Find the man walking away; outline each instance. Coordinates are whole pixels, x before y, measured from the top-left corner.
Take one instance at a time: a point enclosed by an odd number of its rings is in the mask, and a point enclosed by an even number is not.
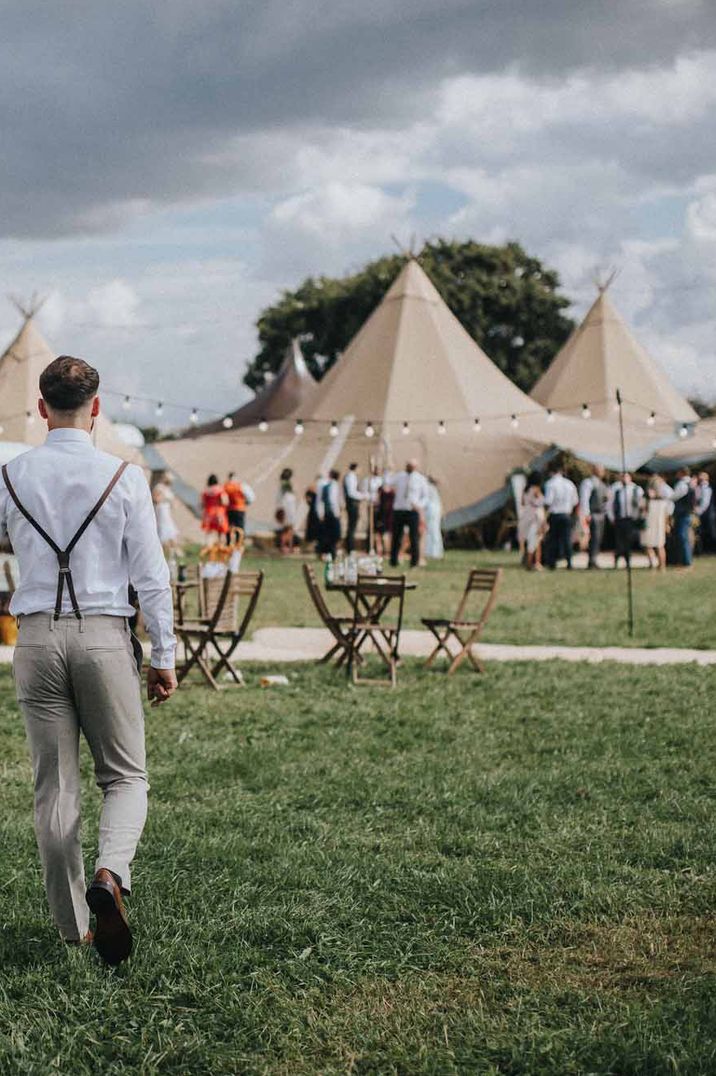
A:
[[[580,490],[580,516],[584,527],[588,529],[589,540],[588,545],[588,569],[599,569],[598,556],[602,545],[607,504],[609,499],[609,490],[604,480],[605,468],[598,464],[592,467],[592,474],[581,481]]]
[[[224,487],[224,491],[228,499],[227,509],[229,528],[226,537],[227,545],[232,542],[232,533],[239,529],[244,533],[246,528],[246,508],[254,501],[254,493],[248,483],[238,481],[234,472],[229,472]]]
[[[686,568],[691,568],[692,562],[691,525],[695,504],[695,492],[689,469],[685,467],[677,471],[677,480],[674,486],[672,497],[674,504],[674,526],[677,550],[680,564]]]
[[[419,472],[416,459],[407,463],[404,471],[398,472],[391,483],[395,491],[393,513],[393,528],[390,561],[392,568],[397,566],[404,532],[407,526],[410,540],[410,555],[411,567],[418,566],[420,559],[420,516],[427,502],[428,491],[426,478]]]
[[[546,564],[551,570],[555,569],[559,560],[566,559],[567,569],[572,569],[572,523],[574,511],[579,501],[579,496],[575,484],[563,474],[562,464],[556,463],[550,467],[550,476],[545,485],[545,505],[549,511],[549,527],[546,545]]]
[[[337,547],[341,537],[339,472],[335,470],[330,470],[328,479],[324,480],[319,484],[317,492],[317,512],[320,523],[319,538],[319,553],[324,556],[330,555],[334,560],[337,552]]]
[[[642,514],[643,490],[633,482],[631,474],[625,471],[618,481],[613,484],[608,509],[609,517],[614,527],[615,548],[614,553],[614,568],[618,567],[619,559],[623,557],[627,566],[629,566],[636,533],[637,521]]]
[[[349,555],[355,548],[355,536],[359,518],[360,503],[367,496],[359,490],[358,482],[359,464],[352,462],[344,477],[343,484],[343,491],[347,517],[346,550]]]
[[[101,957],[112,966],[128,958],[133,943],[122,900],[131,888],[130,867],[146,819],[147,795],[141,680],[127,620],[135,613],[127,598],[130,581],[138,594],[152,645],[147,694],[154,705],[166,701],[175,690],[173,617],[169,572],[158,538],[151,496],[142,471],[94,448],[89,434],[99,413],[98,373],[84,361],[63,355],[41,374],[39,410],[49,429],[45,444],[21,455],[3,468],[0,486],[0,535],[7,531],[19,563],[20,583],[10,605],[20,624],[13,668],[18,702],[24,718],[32,758],[35,793],[35,825],[49,907],[63,939],[71,944],[91,943],[89,910],[96,914],[94,944]],[[95,873],[86,894],[80,832],[79,731],[88,742],[103,799]]]

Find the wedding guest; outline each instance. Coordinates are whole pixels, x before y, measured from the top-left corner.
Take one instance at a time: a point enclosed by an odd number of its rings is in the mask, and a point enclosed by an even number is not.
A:
[[[393,514],[393,526],[390,561],[392,567],[397,567],[403,534],[407,528],[409,534],[411,567],[418,567],[420,560],[420,532],[421,514],[427,499],[427,481],[420,471],[416,460],[409,460],[403,471],[397,473],[392,482],[395,492]]]
[[[673,518],[677,553],[681,565],[685,568],[690,568],[692,564],[692,518],[696,500],[694,484],[688,467],[683,467],[677,471],[672,497],[674,508]]]
[[[347,520],[346,540],[345,544],[347,553],[352,553],[355,548],[355,537],[359,519],[361,502],[366,499],[366,494],[360,490],[358,480],[360,470],[358,462],[351,462],[343,480],[343,493],[346,510]]]
[[[614,527],[615,542],[614,567],[618,567],[619,560],[623,558],[629,567],[637,528],[637,522],[642,516],[643,490],[633,482],[631,473],[624,472],[618,481],[613,484],[611,488],[608,515]]]
[[[522,498],[519,527],[519,537],[524,549],[524,565],[529,570],[542,571],[541,556],[542,539],[544,535],[546,520],[545,499],[542,487],[542,477],[539,473],[535,472],[529,476]]]
[[[666,544],[667,522],[673,511],[673,504],[669,495],[670,489],[657,474],[650,480],[647,490],[646,524],[640,535],[640,542],[646,553],[650,568],[657,568],[662,571],[666,569]]]
[[[224,490],[228,498],[227,511],[229,530],[227,534],[227,542],[231,542],[232,534],[239,530],[243,533],[246,529],[246,508],[254,502],[254,491],[247,482],[240,482],[234,472],[229,472],[224,486]]]
[[[338,544],[341,539],[341,520],[340,487],[339,483],[340,475],[337,470],[331,469],[327,478],[320,482],[317,492],[317,510],[320,523],[319,538],[319,553],[324,556],[330,555],[335,560]]]
[[[390,553],[394,519],[394,503],[395,493],[392,483],[392,478],[389,472],[384,472],[378,497],[378,509],[375,522],[376,544],[377,552],[382,556],[386,556]]]
[[[572,569],[572,525],[574,512],[579,502],[579,496],[575,484],[563,474],[563,469],[561,463],[553,463],[550,468],[550,476],[545,485],[544,499],[545,505],[549,512],[549,527],[546,543],[546,555],[547,565],[551,570],[555,570],[559,560],[566,559],[567,569]]]
[[[703,470],[698,476],[695,494],[695,512],[699,522],[699,552],[712,552],[716,544],[716,522],[714,515],[713,493],[709,474]]]
[[[297,515],[297,502],[292,483],[293,471],[289,468],[285,468],[281,473],[275,516],[277,525],[277,532],[278,546],[282,555],[292,554],[294,550],[294,533]]]
[[[175,496],[172,487],[173,478],[170,472],[165,471],[161,474],[152,491],[152,498],[154,505],[158,536],[167,559],[174,557],[179,553],[179,531],[172,514],[172,504]]]
[[[599,569],[598,556],[602,545],[607,506],[609,498],[609,489],[605,481],[605,468],[599,464],[595,464],[591,470],[591,474],[580,483],[580,518],[583,526],[588,532],[588,569]]]
[[[320,532],[320,520],[318,514],[317,504],[318,494],[318,487],[322,480],[322,476],[318,475],[315,480],[305,491],[304,497],[307,507],[306,524],[304,540],[307,545],[313,545],[316,550],[318,544]]]
[[[424,551],[426,559],[442,559],[444,555],[444,547],[442,531],[442,523],[443,507],[437,482],[433,477],[428,477],[427,496],[424,509],[425,529],[425,536]]]
[[[228,498],[217,476],[213,473],[208,476],[206,487],[201,495],[201,500],[203,513],[201,527],[210,539],[222,539],[229,531],[228,515]]]

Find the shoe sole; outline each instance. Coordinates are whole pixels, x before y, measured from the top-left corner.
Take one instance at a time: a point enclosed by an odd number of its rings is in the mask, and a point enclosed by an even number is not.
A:
[[[116,966],[128,958],[132,951],[133,941],[131,931],[115,900],[113,894],[102,886],[94,885],[87,890],[86,899],[88,906],[96,917],[96,925],[94,933],[94,945],[101,958],[110,966]]]

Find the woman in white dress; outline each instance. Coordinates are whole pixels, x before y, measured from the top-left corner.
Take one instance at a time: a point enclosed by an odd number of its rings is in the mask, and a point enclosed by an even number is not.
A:
[[[519,538],[525,550],[525,567],[529,570],[542,571],[541,549],[546,520],[545,500],[542,488],[541,475],[534,473],[529,478],[522,499],[519,523]]]
[[[276,516],[278,545],[281,553],[288,556],[294,552],[294,533],[297,520],[297,501],[292,484],[293,471],[288,467],[281,472],[279,489],[277,499]]]
[[[167,559],[176,555],[179,549],[179,531],[173,518],[172,511],[172,504],[175,495],[171,487],[173,479],[170,473],[164,472],[160,477],[153,489],[152,494],[156,517],[158,535]]]
[[[640,534],[640,542],[646,553],[650,568],[657,568],[662,571],[666,569],[666,544],[667,522],[673,512],[674,505],[671,499],[671,489],[665,481],[659,476],[655,474],[650,481],[647,491],[647,501],[646,520],[644,528]]]
[[[429,478],[427,499],[424,510],[425,528],[425,557],[429,559],[442,559],[444,555],[444,546],[441,526],[443,511],[439,490],[436,482],[433,478]]]

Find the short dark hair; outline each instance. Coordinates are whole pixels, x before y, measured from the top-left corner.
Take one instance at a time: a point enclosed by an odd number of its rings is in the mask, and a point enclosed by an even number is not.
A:
[[[348,469],[352,471],[357,469],[359,465],[358,464],[357,462],[351,462]]]
[[[43,371],[39,380],[39,387],[43,400],[54,410],[65,412],[75,412],[97,394],[100,379],[97,370],[81,359],[64,355],[51,362]]]
[[[217,475],[212,473],[208,477],[207,482],[207,486],[211,486],[218,485],[219,481]]]

